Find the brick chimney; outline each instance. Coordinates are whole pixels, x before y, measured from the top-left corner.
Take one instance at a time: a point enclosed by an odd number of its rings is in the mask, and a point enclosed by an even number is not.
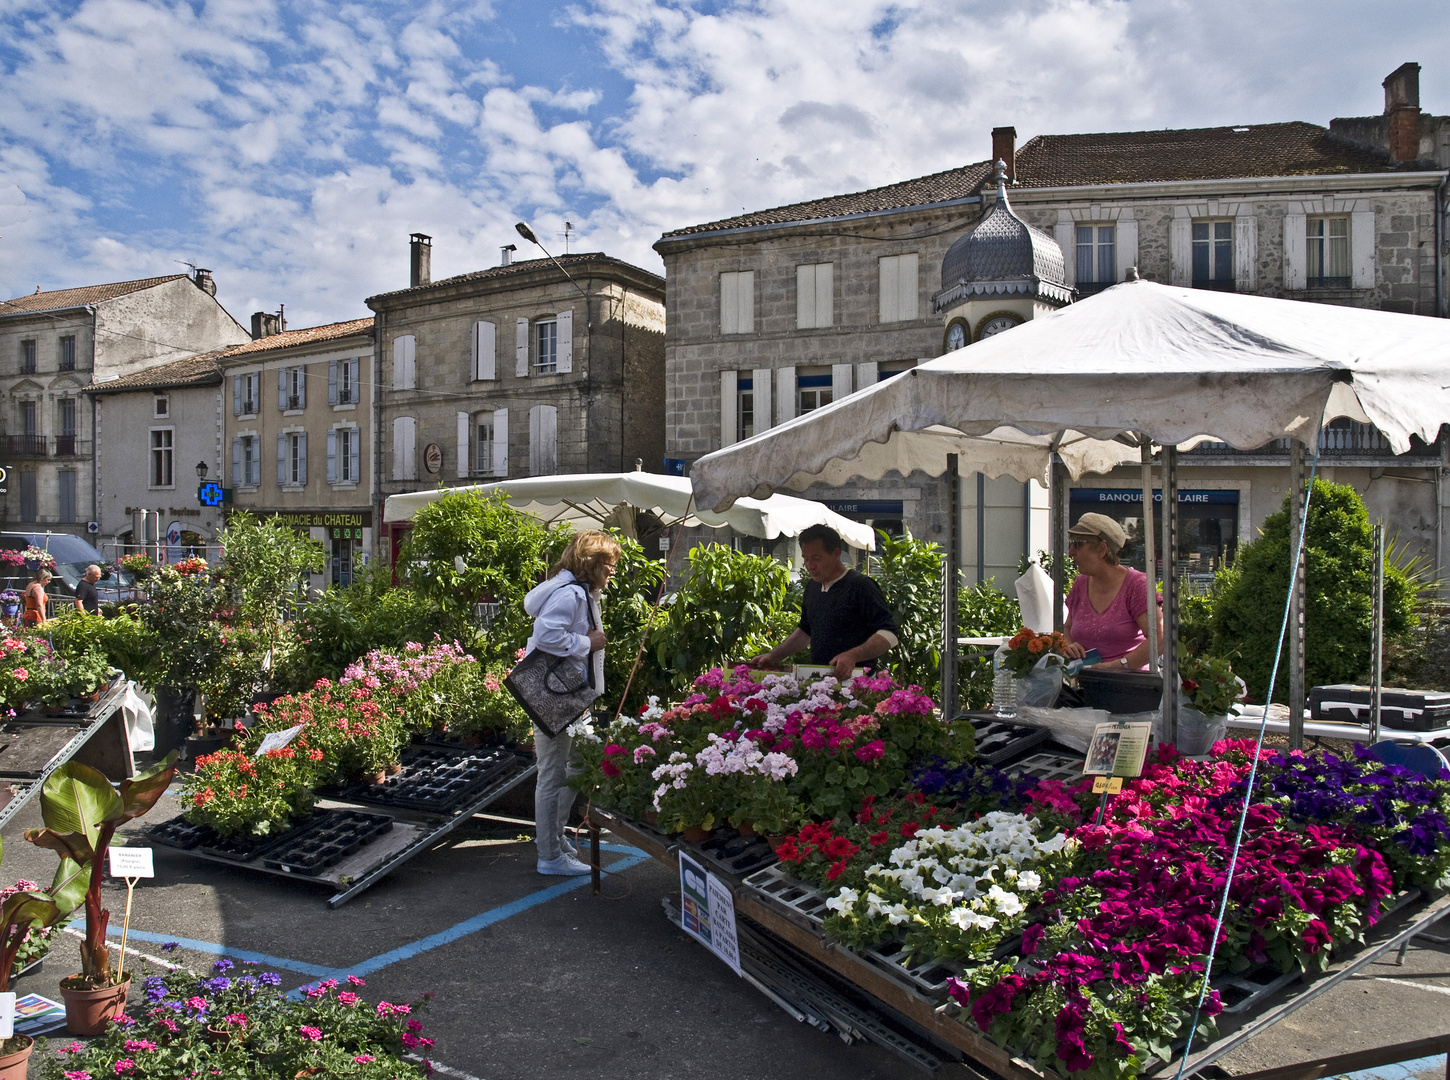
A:
[[[256,312],[251,315],[251,333],[253,340],[275,335],[281,331],[281,317],[278,313]]]
[[[1419,120],[1420,116],[1419,83],[1420,64],[1409,62],[1400,66],[1384,80],[1386,130],[1389,155],[1396,162],[1409,162],[1419,158]]]
[[[194,284],[201,290],[211,296],[215,297],[216,291],[216,285],[212,276],[212,272],[209,269],[197,268],[195,270]]]
[[[1000,159],[1006,163],[1006,173],[1009,183],[1015,182],[1015,144],[1016,134],[1015,127],[996,127],[992,131],[992,163]]]
[[[425,234],[413,233],[410,237],[410,287],[431,284],[431,237]]]

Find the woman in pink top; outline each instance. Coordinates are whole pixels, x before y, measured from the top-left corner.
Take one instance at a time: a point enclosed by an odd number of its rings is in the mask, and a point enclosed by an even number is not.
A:
[[[1119,523],[1102,514],[1086,513],[1069,530],[1069,550],[1081,571],[1066,597],[1067,617],[1064,628],[1067,656],[1081,659],[1089,649],[1097,649],[1103,659],[1096,667],[1117,670],[1146,670],[1149,650],[1146,636],[1149,614],[1147,578],[1144,573],[1121,565],[1117,554],[1127,539]],[[1156,597],[1157,639],[1162,642],[1161,598]]]

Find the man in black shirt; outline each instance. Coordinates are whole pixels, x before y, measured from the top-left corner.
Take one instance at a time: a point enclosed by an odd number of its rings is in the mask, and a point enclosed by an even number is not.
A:
[[[838,678],[847,679],[854,667],[876,660],[898,643],[897,627],[879,586],[868,576],[846,567],[842,559],[842,542],[838,532],[824,525],[814,525],[801,532],[800,543],[803,563],[811,579],[806,586],[800,623],[781,644],[747,662],[753,668],[771,668],[808,645],[814,664],[830,664]]]
[[[75,605],[77,610],[95,615],[99,615],[99,602],[98,591],[95,584],[102,577],[100,568],[93,564],[88,567],[85,574],[77,584],[75,591]]]

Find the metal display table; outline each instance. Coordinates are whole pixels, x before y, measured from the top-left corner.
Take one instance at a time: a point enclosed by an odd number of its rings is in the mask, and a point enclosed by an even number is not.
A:
[[[90,765],[115,783],[134,775],[134,763],[121,704],[127,684],[123,680],[106,691],[98,701],[52,716],[37,708],[0,723],[0,798],[7,786],[11,797],[0,808],[0,829],[10,822],[38,793],[42,784],[55,770],[71,760]]]
[[[230,844],[185,823],[182,816],[147,829],[148,839],[201,860],[260,873],[328,886],[335,891],[326,904],[335,909],[435,846],[437,842],[512,789],[534,777],[538,771],[532,754],[502,750],[491,753],[493,767],[486,771],[482,785],[469,790],[444,811],[434,813],[396,804],[380,787],[377,799],[351,798],[357,789],[349,789],[339,797],[319,800],[318,812],[272,842]],[[432,766],[438,766],[436,749],[420,748]],[[332,848],[329,860],[330,831],[343,833]]]

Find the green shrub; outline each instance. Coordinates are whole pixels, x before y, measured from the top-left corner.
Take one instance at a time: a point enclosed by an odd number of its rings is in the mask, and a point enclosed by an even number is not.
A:
[[[1354,488],[1315,480],[1306,528],[1306,583],[1305,646],[1306,686],[1369,681],[1370,668],[1373,531],[1363,502]],[[1216,653],[1235,657],[1235,670],[1247,683],[1252,700],[1264,700],[1285,605],[1294,538],[1289,535],[1288,497],[1281,510],[1266,520],[1259,538],[1241,548],[1233,567],[1219,574],[1219,594],[1212,607]],[[1387,643],[1409,634],[1417,624],[1416,590],[1404,568],[1387,562],[1385,574],[1385,628]],[[1275,701],[1288,701],[1287,646],[1283,666],[1275,685]]]
[[[771,648],[785,638],[799,621],[799,605],[790,605],[791,573],[784,564],[768,557],[745,554],[722,544],[700,544],[689,552],[686,583],[663,607],[648,640],[654,661],[652,693],[686,692],[697,675],[713,666],[737,664]]]

